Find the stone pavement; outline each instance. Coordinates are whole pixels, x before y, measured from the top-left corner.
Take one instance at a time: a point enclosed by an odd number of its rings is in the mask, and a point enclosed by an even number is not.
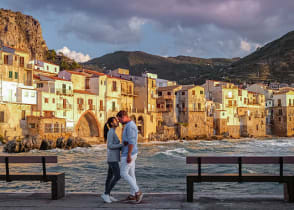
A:
[[[76,210],[81,209],[85,210],[104,209],[128,209],[132,210],[139,209],[189,209],[228,210],[232,209],[244,210],[259,209],[275,210],[294,209],[294,203],[288,203],[283,201],[282,197],[270,197],[266,196],[252,197],[219,198],[207,197],[195,197],[193,203],[187,203],[185,200],[185,194],[179,193],[149,193],[144,195],[143,203],[139,204],[135,204],[120,202],[108,204],[104,203],[100,197],[93,193],[67,193],[65,198],[58,200],[50,200],[51,195],[47,193],[0,193],[0,210],[16,210],[20,209],[27,210],[47,210],[51,209],[56,210],[69,210],[71,209]],[[123,199],[128,195],[125,193],[114,194],[114,196],[119,199]]]

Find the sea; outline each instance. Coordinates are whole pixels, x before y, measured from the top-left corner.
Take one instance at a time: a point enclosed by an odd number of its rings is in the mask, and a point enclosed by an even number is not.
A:
[[[176,192],[185,193],[186,189],[186,175],[190,173],[197,173],[197,165],[186,165],[186,156],[201,155],[210,156],[237,156],[241,155],[252,156],[289,156],[294,155],[294,138],[274,138],[272,139],[242,139],[206,141],[207,140],[177,141],[144,143],[138,144],[139,150],[138,157],[136,163],[136,172],[137,182],[141,190],[146,193],[171,192]],[[77,148],[70,150],[56,149],[44,151],[35,150],[25,153],[12,155],[54,155],[58,156],[58,164],[48,164],[47,170],[54,172],[65,172],[66,178],[66,192],[82,192],[103,193],[108,167],[106,160],[106,144],[95,145],[90,148]],[[267,195],[283,195],[283,185],[278,183],[195,183],[194,188],[196,194],[203,195],[212,195],[220,197]],[[50,183],[38,182],[6,182],[0,181],[0,192],[50,192]],[[243,165],[243,173],[258,173],[279,174],[279,165]],[[203,173],[238,173],[238,165],[223,165],[203,165],[202,170]],[[42,166],[38,164],[10,164],[10,172],[42,172]],[[130,190],[128,185],[125,180],[121,179],[114,188],[112,192],[127,192]],[[284,165],[284,174],[294,174],[294,166],[290,165]],[[5,173],[5,166],[3,163],[0,167],[0,173]],[[3,153],[3,145],[0,145],[0,155],[7,155],[7,153]]]

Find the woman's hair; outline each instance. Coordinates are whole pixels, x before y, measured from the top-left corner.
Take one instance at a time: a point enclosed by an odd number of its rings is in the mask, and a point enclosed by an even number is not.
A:
[[[108,118],[108,119],[104,126],[104,139],[105,143],[107,140],[107,136],[108,132],[111,127],[111,123],[114,121],[115,117],[112,117]]]

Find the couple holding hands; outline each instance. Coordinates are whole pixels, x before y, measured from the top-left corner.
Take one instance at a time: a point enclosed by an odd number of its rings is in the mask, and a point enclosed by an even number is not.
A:
[[[142,201],[143,195],[138,186],[136,181],[135,172],[135,163],[137,156],[138,150],[137,146],[138,134],[138,130],[135,122],[130,119],[126,111],[121,110],[117,113],[116,117],[110,117],[104,127],[104,137],[107,142],[107,154],[108,172],[106,181],[105,186],[105,192],[101,196],[104,202],[109,203],[119,201],[110,195],[111,191],[120,178],[123,177],[129,184],[131,189],[130,194],[125,200],[136,203],[140,203]],[[115,131],[119,125],[119,123],[125,125],[122,136],[122,144]],[[118,165],[121,160],[121,167]]]

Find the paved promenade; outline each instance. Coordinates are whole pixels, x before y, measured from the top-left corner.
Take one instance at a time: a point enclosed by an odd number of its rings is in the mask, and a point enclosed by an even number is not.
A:
[[[244,210],[259,209],[275,210],[294,209],[294,203],[283,202],[282,197],[267,197],[263,196],[247,198],[242,197],[217,199],[212,197],[196,197],[193,203],[186,203],[184,194],[176,193],[152,194],[145,194],[143,202],[140,204],[134,204],[121,202],[109,204],[103,203],[100,197],[92,193],[67,193],[65,198],[58,200],[50,200],[50,194],[44,193],[0,193],[0,210],[14,210],[18,209],[31,210],[47,210],[51,209],[56,210],[69,210],[71,209],[76,210],[81,209],[85,210],[104,209],[129,209],[133,210],[138,209],[189,209],[228,210],[232,209]],[[115,198],[124,199],[127,194],[123,193],[115,194]]]

